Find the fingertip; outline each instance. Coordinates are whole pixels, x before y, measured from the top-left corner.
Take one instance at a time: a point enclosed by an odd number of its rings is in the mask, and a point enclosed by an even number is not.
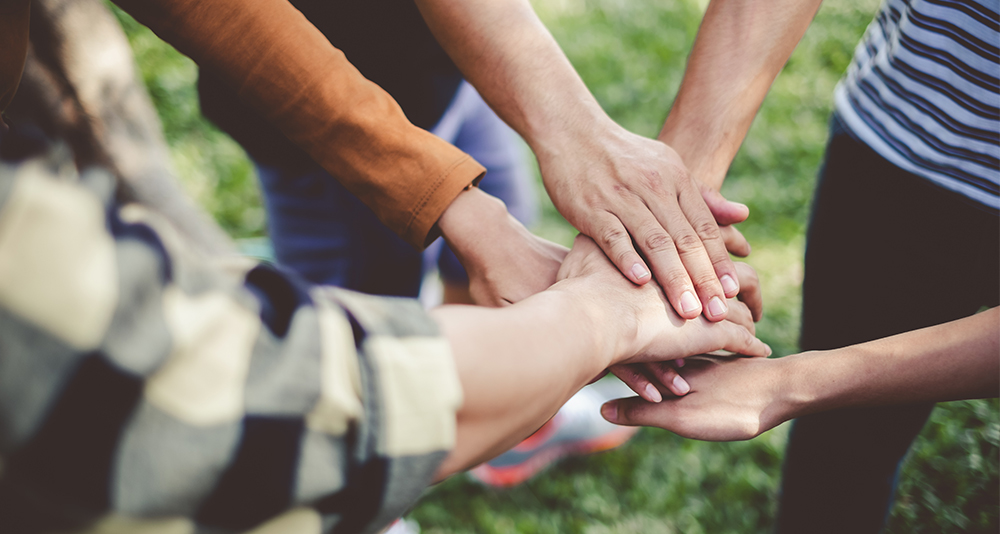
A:
[[[733,201],[726,201],[729,203],[734,216],[735,218],[740,218],[740,222],[745,221],[749,217],[750,211],[749,207],[745,204]]]
[[[706,316],[710,321],[717,322],[726,318],[728,311],[728,307],[724,301],[717,296],[713,296],[709,301],[706,307]]]
[[[602,406],[601,411],[601,415],[608,421],[615,424],[619,424],[619,414],[618,403],[615,401],[609,401]]]
[[[676,395],[681,396],[685,395],[690,392],[691,389],[689,384],[679,374],[674,377],[671,383],[671,389]]]
[[[726,297],[731,298],[736,297],[739,293],[740,287],[737,278],[728,273],[722,275],[719,279]]]
[[[702,308],[701,303],[691,290],[686,290],[681,294],[680,298],[675,307],[680,315],[688,319],[692,319],[701,314]]]
[[[646,400],[654,403],[658,403],[662,401],[662,396],[655,386],[649,382],[643,389],[643,393],[642,397]]]
[[[647,283],[651,278],[650,272],[646,266],[640,262],[635,262],[630,269],[631,278],[634,283],[641,285]]]

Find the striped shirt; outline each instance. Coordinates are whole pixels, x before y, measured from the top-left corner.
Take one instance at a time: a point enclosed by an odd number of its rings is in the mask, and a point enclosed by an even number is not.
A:
[[[994,212],[1000,210],[1000,39],[1000,0],[886,0],[855,52],[854,61],[837,87],[835,96],[837,112],[852,133],[886,159],[901,168],[974,200]]]

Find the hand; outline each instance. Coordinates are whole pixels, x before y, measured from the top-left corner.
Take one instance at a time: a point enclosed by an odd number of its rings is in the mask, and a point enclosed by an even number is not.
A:
[[[609,421],[616,424],[635,426],[639,425],[660,427],[687,438],[714,441],[729,441],[750,439],[793,417],[793,403],[783,396],[786,359],[731,359],[689,358],[681,373],[691,389],[685,396],[667,399],[659,403],[651,403],[637,397],[610,401],[602,407],[602,415]]]
[[[712,189],[707,185],[701,184],[702,197],[717,222],[725,245],[729,253],[744,258],[750,255],[751,248],[744,236],[735,228],[735,224],[745,221],[749,215],[749,209],[744,205],[726,200],[719,192]]]
[[[639,285],[651,281],[650,270],[663,289],[669,302],[681,317],[691,320],[703,312],[710,321],[721,321],[728,313],[726,298],[736,296],[739,291],[737,275],[718,225],[701,194],[701,187],[690,176],[676,152],[662,142],[638,136],[611,122],[602,133],[568,148],[537,151],[545,186],[558,210],[581,232],[595,239],[605,253],[628,279]],[[746,210],[745,206],[730,203],[734,210]]]
[[[568,251],[565,247],[535,236],[509,214],[501,201],[477,189],[462,192],[439,219],[439,227],[469,275],[471,297],[477,304],[496,307],[514,303],[545,289],[555,283],[557,273]]]
[[[684,359],[671,362],[655,362],[640,364],[614,366],[609,370],[646,401],[656,403],[664,399],[660,389],[665,389],[675,396],[682,396],[690,392],[690,387],[678,371],[684,364]],[[741,289],[737,299],[730,299],[730,312],[726,320],[745,327],[751,334],[755,334],[755,322],[759,321],[762,315],[762,299],[758,277],[752,267],[744,263],[735,262]]]
[[[598,311],[594,313],[603,319],[597,325],[607,328],[611,338],[612,364],[671,360],[717,350],[726,350],[754,356],[768,356],[771,350],[744,326],[731,321],[712,323],[701,317],[691,320],[685,320],[677,315],[666,300],[662,291],[655,282],[637,286],[624,279],[592,239],[581,234],[577,237],[558,274],[560,282],[551,289],[575,291],[582,305]],[[747,323],[751,324],[749,309],[746,313]]]

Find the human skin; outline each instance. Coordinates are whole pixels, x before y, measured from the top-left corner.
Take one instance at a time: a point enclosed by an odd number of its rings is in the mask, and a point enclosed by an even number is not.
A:
[[[469,292],[476,304],[492,306],[504,306],[519,301],[547,288],[556,282],[556,276],[569,249],[534,235],[509,213],[502,201],[474,187],[460,194],[448,207],[437,222],[445,239],[459,259],[469,276]]]
[[[726,201],[718,194],[708,194],[711,212],[699,186],[676,153],[666,144],[632,134],[613,122],[602,110],[526,0],[419,0],[417,4],[435,36],[466,76],[495,111],[526,140],[538,158],[545,186],[557,209],[580,231],[594,238],[628,280],[641,285],[656,277],[677,313],[690,320],[703,312],[709,320],[722,320],[728,311],[726,299],[739,293],[738,277],[712,212],[726,224],[746,219],[747,207]]]
[[[616,365],[610,368],[613,373],[642,398],[650,402],[659,402],[664,398],[661,389],[666,388],[665,394],[679,396],[690,392],[690,386],[678,371],[685,363],[683,359],[668,364],[660,363],[647,363]],[[745,326],[752,334],[756,334],[754,324],[761,319],[763,310],[763,301],[757,274],[749,265],[738,262],[736,264],[741,290],[737,298],[741,305],[731,306],[731,319]],[[734,303],[737,299],[731,299]]]
[[[553,284],[566,249],[533,235],[507,213],[501,202],[478,190],[459,191],[440,212],[435,225],[449,241],[470,274],[470,288],[478,303],[497,306],[520,300]],[[243,36],[284,36],[279,30],[294,9],[286,3],[263,0],[253,3],[255,10],[282,16],[231,16],[232,2],[199,3],[200,16],[185,17],[182,2],[162,0],[140,3],[118,0],[121,7],[148,22],[159,35],[178,45],[198,62],[213,65],[238,80],[251,75],[255,65],[294,67],[302,62],[302,56],[321,51],[290,47],[283,53],[272,53],[282,47],[267,49],[251,38],[244,47],[217,45],[211,34],[225,31]],[[385,176],[420,174],[401,165],[431,151],[426,132],[411,125],[387,96],[346,65],[335,72],[345,80],[324,81],[326,85],[348,84],[355,89],[333,93],[347,99],[358,97],[370,110],[362,115],[374,121],[366,126],[351,123],[318,131],[320,138],[310,137],[295,138],[304,147],[317,146],[335,162],[355,161],[361,169],[370,166],[373,159],[389,163],[381,172],[357,181],[369,189],[373,182],[385,182]],[[4,109],[17,88],[27,48],[30,0],[11,0],[0,5],[0,45],[0,112]],[[366,149],[336,140],[345,133],[359,130],[377,141],[385,135],[400,147],[403,161],[394,167],[391,159],[377,153],[366,161]],[[297,93],[290,95],[268,94],[266,98],[258,98],[255,104],[265,116],[294,99],[304,102],[302,116],[314,117],[327,115],[322,99],[311,99]],[[393,205],[379,205],[376,201],[372,209],[391,218],[406,216]],[[335,59],[340,58],[326,40],[313,35],[317,49],[327,47]],[[433,168],[433,156],[416,164],[417,169]],[[244,55],[248,50],[262,56],[248,65]],[[357,107],[348,100],[336,109]],[[362,198],[369,201],[385,198],[376,195]],[[371,106],[380,98],[385,101],[383,106]],[[429,182],[439,176],[431,175],[422,181]],[[150,15],[168,13],[171,17]],[[475,175],[466,177],[471,182]]]
[[[581,235],[564,262],[559,283],[514,305],[498,309],[462,306],[445,306],[430,312],[450,342],[464,394],[464,402],[457,415],[457,444],[439,469],[440,478],[468,468],[510,448],[546,422],[573,394],[613,364],[671,360],[720,349],[764,357],[771,351],[742,325],[728,320],[713,323],[702,317],[685,321],[673,311],[656,282],[638,286],[625,279],[592,240]],[[734,314],[749,318],[749,312]]]
[[[713,0],[708,6],[690,55],[682,83],[658,139],[676,150],[691,172],[707,189],[704,197],[713,198],[722,186],[730,165],[771,85],[807,29],[820,5],[820,0],[739,1],[735,0]],[[634,366],[616,369],[616,374],[648,401],[657,402],[660,398],[659,387],[665,384],[672,394],[683,394],[686,386],[673,367],[657,366]],[[716,203],[709,202],[719,221],[721,235],[730,253],[742,256],[750,254],[750,246],[732,224],[725,214],[715,209]]]
[[[692,174],[714,191],[721,188],[730,164],[741,144],[767,92],[807,29],[819,8],[821,0],[712,0],[707,9],[692,49],[681,85],[658,139],[672,146],[684,160]]]
[[[716,441],[748,440],[788,420],[813,413],[842,408],[995,397],[1000,393],[1000,308],[993,308],[970,317],[865,343],[827,351],[812,351],[777,359],[747,359],[690,361],[679,372],[691,386],[690,393],[654,404],[636,398],[611,401],[601,409],[605,418],[617,424],[655,426],[667,429],[688,438]]]

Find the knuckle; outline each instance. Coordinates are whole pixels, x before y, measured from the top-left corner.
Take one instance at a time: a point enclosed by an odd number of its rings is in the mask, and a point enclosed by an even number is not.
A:
[[[722,240],[722,235],[721,230],[715,221],[710,219],[702,219],[693,223],[695,232],[700,236],[703,241],[708,240]]]
[[[607,226],[599,230],[598,242],[609,248],[616,246],[629,236],[628,235],[624,228],[619,226]]]
[[[710,289],[714,290],[718,284],[717,280],[718,280],[714,272],[709,271],[707,272],[692,273],[692,282],[697,287],[703,289]]]
[[[658,253],[671,250],[674,248],[674,242],[670,235],[665,232],[659,231],[650,234],[643,240],[644,248],[648,253]]]
[[[677,249],[683,252],[689,252],[702,247],[702,241],[696,234],[690,233],[683,233],[674,237]]]
[[[688,282],[687,272],[682,269],[669,269],[663,276],[657,275],[657,277],[663,287],[680,287],[687,286]]]
[[[644,171],[639,174],[642,185],[650,191],[656,193],[661,193],[665,190],[663,177],[660,172],[654,169],[650,169],[645,171]]]
[[[684,191],[692,187],[694,187],[693,178],[689,171],[685,167],[677,165],[671,165],[671,171],[678,191]]]

